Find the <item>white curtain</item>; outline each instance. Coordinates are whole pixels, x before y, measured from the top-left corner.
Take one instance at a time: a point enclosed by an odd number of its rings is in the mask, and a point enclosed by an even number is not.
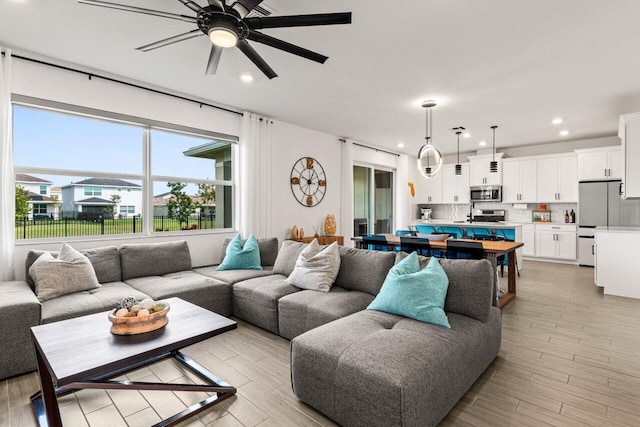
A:
[[[272,224],[271,217],[272,209],[271,164],[272,132],[273,122],[269,119],[247,112],[243,112],[242,125],[239,145],[240,169],[240,183],[239,188],[240,198],[240,231],[245,238],[252,234],[258,238],[272,236]]]
[[[14,280],[15,276],[14,258],[15,224],[15,196],[12,139],[12,117],[11,102],[12,80],[12,65],[11,50],[5,48],[3,57],[0,53],[0,281]],[[0,46],[0,52],[4,51]]]
[[[402,154],[397,157],[395,196],[395,230],[407,230],[410,219],[410,210],[411,206],[417,199],[411,195],[411,189],[409,185],[409,168],[413,163],[406,154]]]
[[[342,145],[341,167],[342,171],[341,175],[342,187],[341,191],[342,195],[341,204],[341,233],[344,237],[345,244],[349,245],[354,233],[353,181],[353,161],[354,157],[353,150],[353,140],[345,140]]]

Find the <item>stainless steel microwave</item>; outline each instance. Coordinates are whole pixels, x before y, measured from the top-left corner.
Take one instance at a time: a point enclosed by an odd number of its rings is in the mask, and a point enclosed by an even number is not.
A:
[[[470,198],[471,202],[486,202],[495,201],[502,202],[502,186],[471,186],[470,189]]]

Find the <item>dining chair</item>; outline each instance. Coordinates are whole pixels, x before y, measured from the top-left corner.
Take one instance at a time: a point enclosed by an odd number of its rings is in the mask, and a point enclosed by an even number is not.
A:
[[[425,234],[435,234],[436,230],[436,227],[429,225],[420,224],[416,224],[415,227],[417,231],[417,232]]]
[[[362,247],[369,250],[388,251],[388,244],[385,236],[372,234],[362,235]]]
[[[515,229],[498,229],[497,228],[496,233],[503,236],[505,241],[510,242],[515,242]],[[519,268],[517,260],[517,256],[515,259],[515,263],[516,271],[517,275],[520,276]],[[508,265],[508,254],[505,254],[504,263]]]
[[[418,255],[428,256],[432,256],[429,240],[425,238],[412,237],[406,236],[400,236],[401,244],[401,251],[406,253],[417,252]]]
[[[481,242],[458,241],[454,240],[447,240],[446,258],[459,259],[485,259],[483,246]]]
[[[503,236],[488,234],[477,234],[472,238],[476,240],[493,241],[504,241],[506,240]],[[500,267],[500,273],[501,277],[504,277],[504,266],[507,259],[505,255],[501,255],[496,258],[496,265]]]

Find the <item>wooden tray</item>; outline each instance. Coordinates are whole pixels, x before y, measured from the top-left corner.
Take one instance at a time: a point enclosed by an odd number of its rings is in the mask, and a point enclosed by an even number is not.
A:
[[[108,317],[110,322],[112,322],[111,333],[118,335],[131,335],[140,334],[153,331],[164,327],[168,322],[167,314],[170,309],[169,303],[163,302],[166,306],[165,309],[147,316],[125,317],[115,317],[115,310],[109,313]]]

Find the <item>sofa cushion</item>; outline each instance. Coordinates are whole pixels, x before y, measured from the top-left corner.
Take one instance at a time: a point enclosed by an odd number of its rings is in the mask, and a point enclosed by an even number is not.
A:
[[[92,265],[88,258],[65,243],[64,242],[57,258],[55,258],[48,252],[43,254],[30,266],[29,273],[35,283],[36,294],[39,301],[44,301],[64,295],[86,290],[94,289],[101,286],[99,283]]]
[[[335,286],[329,292],[323,293],[310,290],[305,290],[284,296],[278,300],[278,320],[279,333],[283,338],[291,339],[307,331],[332,321],[365,309],[374,297],[368,293],[357,291],[351,291]]]
[[[259,249],[260,255],[261,265],[264,267],[271,267],[274,265],[276,258],[278,254],[278,240],[275,236],[271,238],[258,238],[257,241]],[[226,250],[228,245],[233,238],[224,238],[222,245],[222,250],[221,254],[220,263],[223,262],[226,254]]]
[[[276,275],[255,278],[236,283],[232,288],[233,296],[232,300],[234,317],[235,316],[271,332],[278,334],[278,300],[284,296],[300,291],[301,290],[285,282],[286,276],[275,274]]]
[[[178,241],[176,242],[169,242],[146,244],[133,244],[123,245],[119,250],[122,272],[122,280],[126,281],[133,278],[148,276],[161,276],[167,274],[191,269],[191,259],[188,245],[186,241]]]
[[[300,254],[296,262],[296,265],[293,271],[286,280],[290,284],[302,289],[314,290],[328,292],[333,284],[340,268],[340,256],[337,241],[323,248],[322,249],[315,238]]]
[[[122,277],[120,265],[120,258],[116,247],[102,247],[100,248],[80,250],[79,252],[86,256],[93,266],[97,278],[100,284],[121,281]],[[48,251],[36,250],[30,250],[27,254],[25,263],[26,273],[26,280],[34,291],[35,285],[33,279],[28,273],[29,269],[38,257]],[[52,256],[58,257],[58,251],[51,251]]]
[[[493,291],[495,284],[495,274],[489,260],[440,259],[440,263],[449,280],[444,310],[448,313],[456,313],[474,318],[483,322],[487,321],[492,303]],[[428,263],[429,258],[419,256],[418,258],[422,267]],[[408,254],[400,252],[396,257],[399,262]]]
[[[231,293],[229,285],[221,281],[188,270],[168,274],[161,276],[150,276],[128,279],[126,283],[136,289],[148,295],[155,300],[159,300],[171,297],[177,297],[224,316],[229,316],[231,307]]]
[[[78,292],[46,301],[42,303],[42,323],[49,323],[95,313],[112,309],[119,305],[122,299],[129,296],[133,297],[139,300],[149,298],[149,295],[136,290],[122,282],[112,282],[103,284],[100,288],[98,288],[87,291]],[[107,322],[104,327],[109,327]]]
[[[219,266],[216,268],[220,271],[231,270],[262,270],[259,248],[255,238],[252,234],[244,242],[239,233],[231,241],[227,246],[225,251],[226,255]]]
[[[427,266],[421,269],[419,263],[417,254],[413,252],[389,271],[379,293],[366,309],[396,314],[417,320],[451,328],[443,309],[447,291],[448,281],[446,274],[438,262],[437,258],[432,257]]]
[[[269,276],[273,274],[272,267],[266,267],[262,270],[227,270],[219,271],[216,266],[210,266],[206,267],[202,267],[194,268],[193,271],[206,276],[219,280],[228,284],[233,285],[238,282],[258,277]]]
[[[486,323],[459,314],[450,314],[451,329],[385,313],[365,310],[316,328],[293,339],[291,345],[291,362],[292,384],[296,396],[341,425],[365,426],[369,425],[400,426],[434,426],[439,423],[498,354],[501,341],[501,319],[499,310],[489,306],[491,313]]]
[[[349,248],[341,246],[339,249],[341,257],[341,268],[334,284],[336,286],[351,290],[356,290],[369,293],[374,296],[377,295],[388,272],[395,262],[395,252],[374,251],[361,249]]]
[[[273,267],[273,272],[276,274],[280,274],[288,277],[293,271],[299,255],[309,244],[288,240],[284,240],[279,251]]]

